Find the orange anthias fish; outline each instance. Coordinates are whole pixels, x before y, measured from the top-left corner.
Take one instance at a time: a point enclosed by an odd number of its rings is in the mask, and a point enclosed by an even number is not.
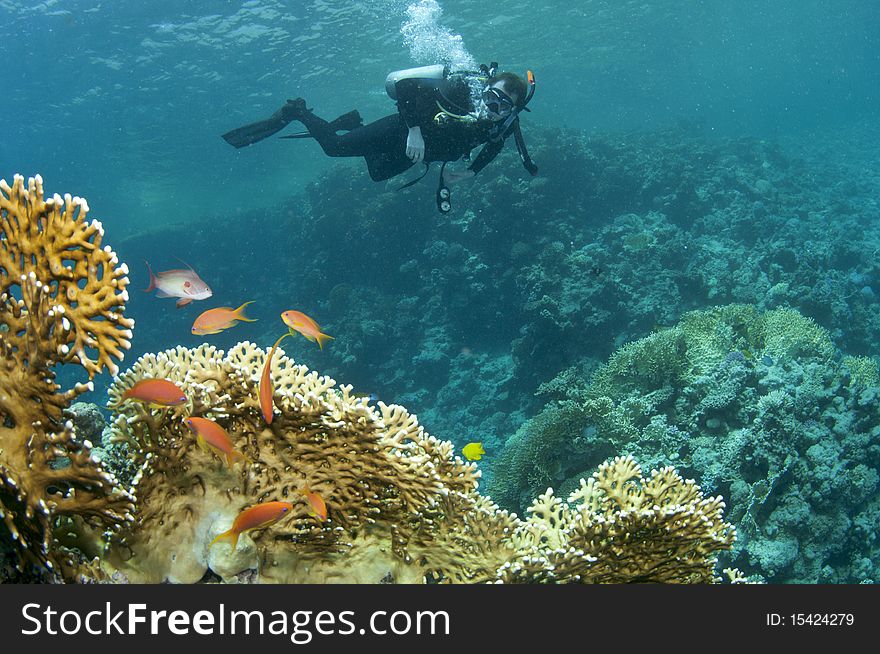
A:
[[[243,533],[253,530],[268,527],[282,519],[292,511],[293,505],[288,502],[273,501],[255,505],[244,510],[236,517],[231,528],[220,534],[210,542],[209,548],[221,539],[230,538],[232,542],[232,551],[236,549],[239,536]]]
[[[325,342],[334,338],[321,332],[320,327],[315,321],[308,316],[298,311],[293,310],[289,310],[282,313],[281,317],[283,321],[290,329],[300,333],[311,341],[317,342],[322,350],[324,341]]]
[[[144,290],[148,292],[157,289],[156,297],[162,298],[173,297],[179,298],[175,305],[179,308],[195,300],[203,300],[212,296],[212,290],[198,275],[193,268],[168,270],[155,274],[145,260],[150,278],[150,285]]]
[[[313,517],[315,517],[318,522],[321,523],[327,520],[327,507],[321,495],[311,490],[307,483],[304,488],[299,490],[300,493],[305,496],[309,506],[308,514]]]
[[[108,405],[108,408],[115,409],[128,400],[142,402],[152,408],[161,408],[177,406],[187,401],[186,394],[174,383],[164,379],[142,379],[124,392],[120,400],[112,405]]]
[[[257,319],[251,319],[244,315],[244,308],[254,301],[250,301],[243,304],[238,308],[222,307],[208,310],[199,315],[194,322],[192,328],[192,334],[197,335],[215,334],[234,326],[240,321],[251,322],[255,322]]]
[[[291,334],[288,333],[283,335],[275,342],[268,355],[262,372],[258,390],[260,406],[262,415],[266,423],[271,425],[274,417],[274,404],[273,400],[274,392],[274,388],[271,376],[271,364],[275,351],[282,340]]]
[[[234,448],[232,441],[225,429],[215,422],[211,420],[199,417],[186,417],[183,422],[196,434],[199,446],[205,449],[209,446],[225,457],[228,466],[232,466],[236,460],[247,460],[246,456]]]

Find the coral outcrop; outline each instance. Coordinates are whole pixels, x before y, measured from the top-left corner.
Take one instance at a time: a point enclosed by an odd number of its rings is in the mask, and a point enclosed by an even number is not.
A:
[[[693,125],[625,133],[588,132],[529,124],[528,143],[542,174],[529,179],[513,148],[505,148],[477,184],[455,186],[452,213],[438,218],[430,189],[420,184],[397,193],[372,181],[360,165],[332,167],[286,203],[237,212],[233,221],[224,211],[186,221],[186,233],[210,232],[222,221],[226,241],[262,255],[265,265],[254,267],[252,257],[231,258],[223,263],[227,280],[247,279],[260,307],[282,306],[294,296],[334,328],[335,346],[317,354],[305,340],[285,344],[293,358],[415,413],[428,430],[461,445],[480,439],[490,454],[480,463],[488,480],[494,457],[508,436],[545,404],[533,396],[537,387],[583,359],[596,367],[625,343],[674,324],[689,310],[736,302],[752,304],[763,310],[788,306],[817,321],[847,353],[867,355],[880,351],[880,261],[874,252],[880,243],[880,177],[863,172],[877,170],[876,128],[842,133],[822,131],[807,139],[724,138]],[[182,227],[168,224],[133,234],[125,246],[149,254],[182,237]],[[138,336],[139,354],[168,348],[167,324],[142,322]],[[294,249],[303,260],[323,262],[279,277]],[[265,321],[251,326],[246,338],[263,343],[274,341]],[[186,255],[197,270],[213,265],[210,247]],[[232,346],[232,335],[210,341]]]
[[[187,404],[160,411],[131,403],[119,406],[112,439],[129,443],[141,468],[131,491],[138,497],[134,521],[114,536],[104,560],[109,568],[137,582],[196,582],[209,571],[228,581],[256,576],[261,582],[505,582],[712,581],[716,553],[731,546],[734,530],[722,520],[720,498],[704,499],[696,486],[666,468],[643,480],[633,460],[621,458],[604,465],[565,502],[547,492],[535,502],[526,521],[506,512],[477,492],[478,469],[454,455],[452,444],[430,436],[402,406],[376,405],[282,355],[272,360],[277,416],[266,426],[258,402],[258,383],[267,352],[244,342],[226,353],[208,345],[145,356],[118,378],[110,391],[112,405],[140,378],[167,378],[185,389]],[[293,515],[264,530],[243,534],[235,551],[225,544],[209,545],[243,509],[263,501],[293,501]],[[220,423],[249,462],[230,467],[217,456],[199,448],[181,420],[186,415],[200,415]],[[323,496],[330,519],[321,523],[312,518],[300,490],[307,486]]]
[[[527,510],[532,516],[516,531],[517,559],[503,567],[501,578],[507,580],[600,583],[705,583],[718,581],[714,574],[716,552],[730,548],[734,540],[734,529],[722,519],[723,501],[718,497],[706,498],[692,480],[684,480],[670,467],[653,471],[646,479],[632,457],[618,457],[602,464],[588,480],[580,479],[578,488],[569,495],[567,503],[554,496],[551,489],[537,498]]]
[[[81,383],[63,392],[55,381],[54,367],[63,363],[81,366],[90,378],[102,370],[118,371],[115,362],[129,346],[133,322],[123,316],[127,294],[127,269],[108,246],[102,247],[103,229],[100,222],[88,219],[88,204],[84,199],[68,195],[45,198],[41,177],[25,180],[16,174],[12,187],[0,179],[0,396],[0,538],[15,543],[19,560],[58,570],[58,560],[50,549],[53,528],[60,517],[79,525],[86,523],[100,529],[115,529],[129,517],[131,498],[91,455],[91,442],[78,437],[73,424],[63,413],[75,398],[91,388],[91,383]]]
[[[537,417],[523,425],[500,456],[489,491],[504,508],[517,509],[548,485],[572,491],[582,476],[611,453],[630,454],[651,467],[673,466],[698,480],[703,489],[726,496],[739,538],[732,558],[741,569],[775,581],[851,582],[878,578],[877,553],[873,532],[880,513],[876,492],[880,481],[880,412],[877,407],[877,364],[864,357],[839,357],[826,330],[789,308],[763,312],[745,304],[686,313],[679,324],[622,347],[591,377],[572,367],[541,388],[550,401]]]

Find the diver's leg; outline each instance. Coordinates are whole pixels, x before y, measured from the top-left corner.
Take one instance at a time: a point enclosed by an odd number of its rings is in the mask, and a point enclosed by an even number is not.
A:
[[[413,163],[406,155],[406,141],[408,131],[399,113],[390,115],[366,125],[356,126],[345,134],[337,134],[337,130],[345,128],[340,126],[340,119],[329,122],[317,116],[305,106],[305,101],[298,99],[287,102],[295,114],[294,118],[302,123],[328,156],[337,157],[364,156],[371,178],[375,181],[383,181],[399,174],[411,167]]]
[[[328,156],[334,157],[367,156],[378,153],[392,152],[396,149],[405,154],[406,130],[398,113],[390,115],[366,125],[354,129],[344,134],[337,134],[334,125],[308,111],[304,111],[297,117],[306,127]]]

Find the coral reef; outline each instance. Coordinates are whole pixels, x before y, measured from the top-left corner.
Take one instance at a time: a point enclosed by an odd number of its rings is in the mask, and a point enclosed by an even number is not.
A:
[[[245,341],[226,353],[208,345],[145,356],[117,379],[110,391],[112,405],[140,378],[169,378],[186,391],[188,404],[156,411],[135,403],[121,405],[113,424],[113,440],[129,442],[140,468],[131,491],[138,498],[134,521],[115,534],[102,560],[107,571],[137,582],[196,582],[210,572],[227,581],[255,578],[262,582],[493,582],[714,582],[715,553],[732,545],[733,529],[721,519],[721,498],[704,499],[696,486],[666,468],[643,481],[634,460],[620,458],[606,464],[565,503],[547,492],[530,507],[530,519],[520,520],[477,493],[478,467],[453,455],[452,443],[429,436],[404,408],[354,397],[349,386],[340,386],[284,356],[273,358],[272,371],[278,415],[266,426],[259,409],[257,385],[267,352]],[[237,548],[210,544],[242,510],[262,501],[293,501],[294,515],[266,529],[242,535]],[[181,420],[184,415],[199,415],[218,421],[250,461],[233,467],[198,447]],[[329,511],[329,521],[316,523],[299,491],[307,486],[322,495]]]
[[[687,313],[677,325],[622,347],[590,377],[574,367],[541,388],[549,400],[540,414],[526,424],[506,443],[489,490],[499,504],[512,510],[524,506],[524,498],[547,486],[573,489],[582,475],[610,452],[628,453],[651,466],[673,465],[700,480],[702,488],[727,496],[739,538],[731,558],[744,570],[778,582],[799,580],[851,582],[879,577],[873,525],[880,516],[880,503],[876,498],[880,465],[880,412],[877,408],[876,366],[861,358],[839,358],[826,330],[792,310],[780,309],[764,312],[743,304]]]
[[[102,247],[103,228],[99,222],[87,219],[88,205],[84,199],[68,195],[45,198],[41,179],[38,175],[25,185],[23,177],[16,174],[12,187],[0,179],[0,420],[0,541],[13,542],[20,561],[60,571],[59,559],[50,551],[53,529],[59,519],[104,529],[116,528],[129,517],[132,499],[91,455],[92,443],[82,438],[64,412],[75,398],[93,387],[82,382],[61,393],[53,367],[72,362],[92,376],[104,369],[117,372],[116,359],[128,348],[133,322],[122,315],[127,297],[127,269],[108,246]]]
[[[186,231],[210,233],[222,219],[225,237],[246,252],[259,252],[264,265],[254,266],[252,257],[231,257],[220,266],[208,249],[193,253],[190,263],[255,300],[262,321],[210,339],[216,346],[231,349],[236,341],[273,342],[269,308],[285,306],[292,298],[313,309],[338,339],[323,352],[288,338],[286,351],[297,360],[390,403],[404,404],[428,430],[454,442],[484,441],[483,481],[491,481],[503,442],[529,417],[540,415],[526,427],[546,434],[531,481],[494,498],[506,507],[525,507],[549,485],[567,492],[600,461],[622,452],[584,421],[580,405],[542,413],[551,388],[588,385],[591,373],[624,345],[654,332],[653,348],[678,348],[677,331],[663,335],[686,311],[716,304],[747,303],[763,311],[787,307],[815,320],[850,357],[828,363],[830,398],[820,394],[816,418],[796,417],[797,428],[810,435],[843,428],[852,417],[866,439],[866,469],[845,493],[854,497],[871,488],[874,451],[867,418],[877,383],[875,352],[880,351],[880,315],[878,311],[880,218],[876,128],[850,133],[815,132],[807,140],[719,138],[690,124],[680,129],[620,134],[594,134],[529,126],[528,142],[542,174],[528,180],[514,152],[503,152],[476,184],[455,186],[452,213],[437,216],[427,183],[397,193],[373,183],[358,165],[334,168],[288,202],[254,212],[238,208],[187,223]],[[747,347],[693,385],[696,399],[680,398],[682,423],[669,423],[667,392],[677,384],[672,371],[655,373],[652,382],[663,384],[614,403],[609,394],[592,409],[623,443],[627,432],[644,444],[637,458],[648,468],[679,463],[676,443],[690,453],[692,437],[716,443],[724,423],[732,428],[783,413],[791,396],[802,407],[798,365]],[[746,539],[738,540],[739,555],[756,560],[764,574],[777,581],[859,581],[873,577],[870,509],[842,508],[821,532],[835,534],[855,515],[849,535],[863,560],[808,535],[786,540],[773,557],[769,535],[745,555]],[[711,453],[704,469],[682,469],[707,491],[744,490],[761,526],[764,486],[755,486],[768,456],[730,438],[725,456],[754,459],[760,468],[742,484],[719,476],[733,465],[719,466]],[[139,324],[138,353],[165,350],[173,333],[189,334],[191,317],[179,312]],[[132,235],[118,251],[135,262],[181,239],[181,227],[160,225]],[[828,478],[837,464],[854,471],[862,455],[849,446],[827,466],[810,463],[830,491],[843,492]],[[155,308],[144,297],[133,297],[127,314],[153,316]],[[685,429],[690,402],[699,402],[703,424]],[[294,249],[302,261],[321,261],[284,276]],[[811,486],[804,471],[797,494],[818,494]],[[794,501],[772,519],[794,519]],[[798,528],[787,526],[776,533],[793,535]]]
[[[684,312],[716,304],[749,303],[761,309],[791,307],[819,322],[845,351],[862,357],[880,350],[880,266],[873,251],[880,245],[880,178],[863,172],[877,169],[876,152],[862,144],[876,142],[876,132],[826,136],[797,141],[717,138],[692,127],[607,135],[529,125],[527,138],[541,175],[529,179],[513,149],[503,151],[474,185],[456,185],[451,214],[438,217],[428,181],[396,193],[397,179],[382,188],[357,166],[334,167],[289,202],[272,209],[210,216],[187,225],[189,231],[209,233],[222,219],[226,238],[246,252],[261,252],[266,264],[255,268],[251,257],[233,257],[220,268],[206,250],[188,262],[218,278],[245,284],[256,309],[285,305],[292,297],[312,308],[338,339],[325,352],[312,351],[304,341],[287,343],[287,351],[296,359],[389,402],[407,405],[430,431],[461,445],[473,440],[487,441],[486,478],[492,476],[492,451],[543,405],[534,390],[587,357],[596,366],[624,344],[676,323]],[[181,238],[180,227],[161,227],[133,236],[119,250],[135,262]],[[168,315],[159,325],[143,321],[138,337],[139,354],[168,348],[167,329],[190,330],[180,315]],[[266,320],[210,341],[227,349],[238,340],[273,342]],[[276,273],[290,265],[288,253],[295,250],[304,261],[321,261],[287,277]],[[151,315],[145,299],[133,297],[130,315]]]
[[[228,581],[491,582],[714,581],[715,553],[732,545],[733,529],[721,520],[721,499],[704,499],[695,486],[666,469],[644,481],[631,458],[607,463],[564,504],[549,492],[536,501],[527,520],[517,518],[477,492],[478,467],[455,456],[453,443],[428,436],[415,417],[398,405],[371,402],[282,355],[271,362],[278,416],[267,426],[260,413],[257,386],[267,352],[245,341],[225,352],[208,345],[147,355],[115,379],[109,395],[116,414],[100,447],[92,450],[103,420],[89,405],[71,406],[73,400],[93,387],[89,381],[61,393],[53,367],[76,363],[91,377],[105,369],[118,373],[114,362],[129,345],[133,321],[124,317],[128,270],[102,241],[101,223],[87,221],[88,203],[69,196],[44,200],[41,180],[16,177],[12,188],[0,181],[2,205],[2,368],[0,395],[1,540],[20,561],[37,565],[24,570],[31,580],[61,578],[70,581],[194,582],[212,574]],[[294,502],[294,515],[273,527],[244,535],[237,549],[210,543],[242,509],[273,498]],[[232,466],[197,445],[182,418],[203,416],[222,424],[247,460]],[[172,380],[186,390],[186,404],[155,409],[141,403],[121,402],[125,390],[146,377]],[[313,520],[300,492],[307,487],[321,494],[331,513],[326,523]],[[115,466],[130,486],[127,492],[104,466]]]

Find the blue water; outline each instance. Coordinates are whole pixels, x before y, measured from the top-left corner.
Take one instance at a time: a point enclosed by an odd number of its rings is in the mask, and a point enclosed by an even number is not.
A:
[[[411,51],[399,30],[409,19],[403,0],[292,2],[159,1],[147,3],[78,2],[0,3],[0,47],[5,65],[4,78],[2,174],[41,172],[54,188],[75,189],[122,235],[163,223],[179,223],[217,209],[273,205],[303,187],[328,161],[312,148],[304,152],[280,140],[250,151],[230,152],[217,134],[272,112],[288,97],[304,96],[329,117],[358,106],[366,118],[376,118],[393,110],[382,89],[385,76],[391,70],[438,60],[429,53]],[[681,120],[698,121],[717,133],[762,136],[875,118],[880,80],[878,10],[872,1],[730,2],[494,2],[488,11],[483,2],[444,0],[434,30],[460,36],[463,49],[477,61],[497,60],[513,71],[535,70],[541,87],[533,118],[542,124],[594,129],[648,128]]]
[[[433,434],[456,442],[485,441],[487,477],[510,436],[544,407],[536,391],[572,365],[592,371],[619,346],[677,322],[685,311],[736,302],[797,309],[827,329],[842,354],[876,357],[880,343],[880,265],[880,175],[880,8],[873,0],[698,2],[625,1],[533,2],[506,0],[250,2],[155,0],[148,3],[52,1],[26,5],[0,0],[0,54],[4,63],[0,109],[0,178],[41,173],[47,191],[83,196],[132,275],[128,315],[138,321],[128,363],[144,352],[203,342],[188,332],[199,309],[257,300],[248,313],[260,319],[209,338],[221,348],[247,338],[267,348],[281,332],[277,312],[307,307],[335,339],[324,352],[302,339],[284,346],[296,359],[385,401],[405,404]],[[396,111],[383,86],[388,71],[439,62],[466,67],[493,60],[521,75],[531,68],[538,80],[535,98],[521,121],[542,173],[530,183],[511,147],[470,186],[456,189],[454,213],[440,217],[433,206],[436,175],[402,194],[366,178],[362,160],[329,159],[314,142],[271,139],[238,151],[227,145],[219,134],[270,115],[288,99],[301,96],[327,119],[357,107],[367,122]],[[148,286],[144,258],[158,271],[191,263],[214,289],[212,301],[183,309],[139,290]],[[817,579],[780,556],[750,562],[765,578],[789,565],[784,581]],[[858,581],[878,574],[860,549],[859,562],[825,581]],[[864,466],[876,475],[880,426],[867,424]],[[110,377],[104,374],[90,400],[101,403]],[[68,365],[61,379],[77,375]]]

